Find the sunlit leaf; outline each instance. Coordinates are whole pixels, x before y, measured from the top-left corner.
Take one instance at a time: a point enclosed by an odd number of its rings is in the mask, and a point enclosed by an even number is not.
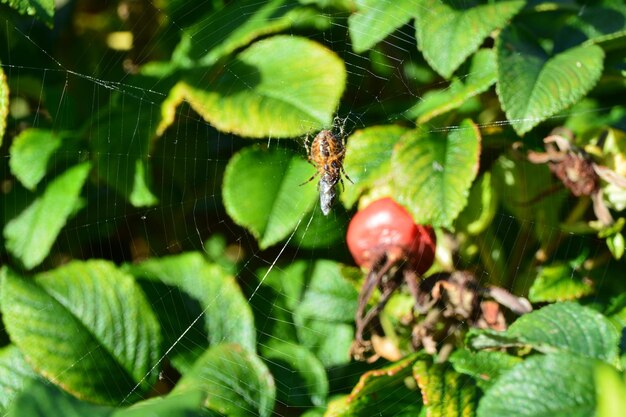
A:
[[[464,349],[458,349],[450,356],[449,361],[457,372],[469,375],[476,379],[477,385],[485,391],[494,383],[500,375],[505,373],[514,366],[521,362],[521,358],[507,354],[508,353],[497,351],[482,351],[474,352]]]
[[[621,259],[624,254],[625,248],[625,241],[624,237],[622,233],[617,233],[606,238],[606,242],[609,249],[614,258],[618,260]]]
[[[533,356],[500,377],[481,400],[478,409],[477,417],[517,417],[522,415],[529,417],[590,417],[594,415],[595,407],[595,393],[593,381],[594,361],[587,358],[569,354],[557,354]]]
[[[17,397],[15,402],[7,414],[8,417],[54,417],[77,416],[104,417],[109,417],[113,415],[114,409],[113,407],[97,405],[82,401],[51,384],[40,381],[34,381]]]
[[[244,149],[232,157],[226,169],[223,188],[224,204],[228,213],[235,222],[247,228],[257,239],[261,248],[272,246],[287,237],[297,227],[303,227],[304,214],[308,213],[317,199],[317,189],[313,181],[300,187],[299,185],[308,179],[314,172],[313,168],[301,157],[293,153],[275,148],[265,149],[255,146]]]
[[[168,354],[180,371],[184,371],[201,355],[208,346],[223,343],[236,343],[252,351],[255,351],[256,339],[253,315],[250,307],[233,277],[227,274],[221,267],[207,262],[200,253],[193,252],[174,256],[147,260],[138,264],[128,266],[128,271],[140,280],[140,283],[153,302],[153,308],[157,315],[161,324],[165,346],[172,347]],[[175,318],[171,317],[175,311]]]
[[[605,364],[596,366],[595,375],[597,410],[596,417],[609,417],[626,415],[626,379],[624,373],[620,372],[616,369]]]
[[[82,187],[90,170],[90,163],[82,163],[69,169],[50,182],[41,196],[37,199],[17,217],[8,222],[3,230],[7,249],[22,262],[26,268],[30,269],[40,264],[48,254],[60,231],[76,208]]]
[[[552,56],[548,55],[536,41],[509,26],[502,32],[497,41],[496,46],[498,65],[498,73],[497,92],[508,119],[518,134],[523,135],[544,120],[575,103],[591,90],[599,79],[603,68],[604,53],[600,47],[593,45],[575,47]]]
[[[301,5],[295,0],[272,0],[265,2],[261,2],[254,0],[245,0],[224,7],[210,14],[192,26],[184,30],[181,41],[173,54],[172,61],[187,68],[194,65],[207,66],[214,64],[221,58],[237,49],[247,45],[259,37],[280,32],[295,27],[312,26],[319,30],[326,28],[330,23],[327,17],[312,8],[298,7]],[[245,9],[245,13],[240,12]]]
[[[304,296],[297,309],[297,314],[308,317],[314,317],[320,320],[327,321],[350,322],[353,320],[356,309],[357,293],[353,285],[344,278],[341,264],[327,260],[318,260],[313,267]],[[323,304],[324,308],[320,309]]]
[[[387,366],[364,373],[350,395],[331,402],[324,416],[329,417],[352,416],[356,417],[383,416],[412,416],[421,415],[422,405],[419,390],[408,388],[404,380],[412,375],[412,367],[417,355],[414,354]]]
[[[35,382],[28,386],[24,392],[19,396],[8,414],[9,417],[81,417],[85,416],[94,417],[194,417],[210,416],[201,407],[203,396],[200,392],[191,392],[178,395],[170,395],[166,397],[158,397],[139,402],[128,408],[119,408],[97,405],[82,401],[61,390],[53,385],[40,382]]]
[[[490,172],[487,172],[474,182],[468,198],[468,204],[460,214],[457,220],[457,226],[471,235],[478,235],[487,229],[491,224],[495,216],[499,201],[496,196],[492,183]]]
[[[34,190],[36,186],[44,176],[51,157],[61,145],[61,138],[52,131],[40,129],[28,129],[21,132],[13,141],[10,150],[11,157],[9,161],[11,171],[20,181],[24,186],[30,190]]]
[[[464,120],[459,128],[446,133],[415,131],[405,134],[396,146],[391,160],[393,179],[394,198],[401,204],[406,207],[418,224],[431,224],[435,226],[449,227],[466,204],[472,182],[477,174],[480,151],[480,134],[476,126],[469,120]]]
[[[188,102],[197,113],[219,130],[253,138],[270,137],[275,138],[294,137],[329,126],[345,86],[346,74],[344,63],[334,52],[306,38],[287,36],[275,36],[255,43],[219,68],[212,79],[207,79],[206,70],[186,72],[182,80],[170,92],[162,107],[163,119],[157,130],[161,133],[174,122],[176,107],[184,101]]]
[[[387,37],[394,31],[408,22],[421,6],[417,0],[355,0],[357,11],[350,16],[348,20],[348,24],[353,50],[358,53],[366,51],[379,42]]]
[[[55,4],[54,0],[2,0],[1,2],[16,10],[21,14],[33,16],[47,24],[48,26],[52,26],[53,21]]]
[[[234,344],[223,344],[211,348],[197,360],[193,367],[177,384],[174,393],[183,393],[189,391],[202,390],[206,395],[205,406],[222,414],[235,417],[252,416],[270,417],[274,405],[276,388],[272,376],[264,363],[253,353]]]
[[[449,78],[456,69],[464,62],[467,57],[477,50],[485,38],[493,31],[504,26],[526,4],[523,0],[503,1],[463,8],[463,3],[450,1],[432,0],[424,0],[416,9],[416,19],[415,23],[418,46],[431,66],[444,77]]]
[[[202,408],[206,395],[199,390],[189,390],[182,393],[172,393],[162,397],[154,397],[138,402],[127,408],[117,410],[111,417],[213,417],[219,417],[218,414]]]
[[[360,130],[351,135],[346,146],[346,154],[344,162],[344,168],[355,184],[348,184],[340,197],[345,206],[349,208],[353,206],[361,194],[370,188],[375,188],[378,183],[387,181],[390,168],[390,161],[394,146],[408,129],[404,127],[393,125],[375,126]]]
[[[427,415],[431,417],[475,417],[478,397],[478,391],[474,382],[468,377],[458,373],[446,363],[440,364],[433,364],[429,359],[417,360],[413,367],[413,376],[416,380],[421,391]]]
[[[561,352],[563,354],[569,353],[613,363],[617,360],[619,335],[614,325],[603,315],[591,309],[572,302],[552,304],[528,314],[523,315],[513,323],[507,331],[502,332],[471,330],[469,337],[470,345],[479,349],[488,347],[509,346],[529,346],[543,353]]]
[[[594,292],[592,281],[588,278],[583,276],[578,270],[570,265],[561,263],[561,264],[548,265],[540,268],[538,274],[529,291],[529,300],[533,302],[549,302],[571,300],[579,298],[590,294]]]
[[[489,87],[495,83],[497,76],[495,54],[491,49],[481,49],[474,55],[468,74],[462,78],[453,79],[449,87],[445,89],[429,91],[421,98],[417,104],[405,112],[405,116],[409,118],[417,118],[417,123],[425,123],[435,117],[460,107],[469,99],[486,91]]]
[[[24,386],[28,384],[36,378],[36,374],[27,363],[18,348],[14,345],[9,345],[0,349],[0,413],[5,416],[8,407],[19,393],[23,390]]]
[[[157,320],[140,288],[130,276],[119,271],[113,264],[103,261],[74,262],[37,276],[27,280],[8,269],[4,270],[1,299],[3,321],[11,338],[34,369],[55,384],[59,385],[79,398],[98,403],[117,404],[134,395],[144,392],[156,377],[155,366],[159,358],[161,338]]]

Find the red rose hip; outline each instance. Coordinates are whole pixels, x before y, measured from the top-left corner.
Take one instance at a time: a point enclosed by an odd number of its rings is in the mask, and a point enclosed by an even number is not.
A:
[[[416,225],[411,216],[405,209],[390,198],[384,198],[374,202],[356,214],[350,222],[347,233],[347,244],[352,255],[358,265],[370,270],[383,256],[392,257],[398,257],[397,262],[406,261],[411,268],[421,275],[427,271],[433,263],[436,244],[436,239],[433,229],[429,226]]]

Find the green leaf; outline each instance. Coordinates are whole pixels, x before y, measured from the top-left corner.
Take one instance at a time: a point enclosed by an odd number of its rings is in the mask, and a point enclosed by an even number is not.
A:
[[[113,415],[114,408],[107,406],[96,405],[81,401],[65,392],[53,385],[42,381],[34,381],[16,398],[15,402],[9,411],[8,417],[80,417],[84,416],[95,417],[108,417]]]
[[[405,112],[405,116],[410,119],[417,118],[417,124],[425,123],[437,116],[459,108],[469,99],[486,91],[496,82],[497,77],[495,53],[490,49],[481,49],[473,56],[469,72],[465,77],[459,79],[455,78],[447,88],[440,90],[429,91],[423,96],[417,104]]]
[[[418,354],[413,354],[401,360],[381,368],[364,373],[350,395],[338,400],[332,401],[324,417],[332,417],[349,416],[353,417],[386,416],[419,416],[422,406],[419,391],[407,387],[404,380],[412,375],[412,366]]]
[[[398,28],[404,25],[410,20],[420,7],[418,0],[355,0],[357,11],[350,16],[348,20],[348,24],[353,50],[358,53],[364,52],[385,38]]]
[[[282,342],[272,342],[262,347],[262,354],[272,374],[277,382],[277,392],[279,401],[288,405],[301,407],[310,405],[321,406],[326,403],[329,387],[325,369],[321,362],[306,348],[295,344]]]
[[[304,214],[311,209],[317,198],[317,191],[314,182],[298,187],[312,175],[313,169],[303,158],[285,150],[276,148],[264,149],[254,146],[245,148],[231,158],[224,174],[223,194],[224,204],[227,212],[236,223],[247,228],[255,237],[262,249],[273,245],[284,239],[298,227],[303,227]]]
[[[485,172],[472,186],[468,199],[468,203],[457,219],[457,228],[461,229],[474,236],[484,232],[491,224],[495,216],[498,205],[498,199],[495,194],[495,191],[492,185],[491,172]]]
[[[5,135],[7,117],[9,113],[9,88],[7,84],[6,76],[3,69],[0,66],[0,147],[3,142],[4,133]]]
[[[267,417],[271,415],[275,400],[275,389],[274,381],[266,366],[254,353],[233,344],[223,344],[211,348],[201,357],[197,361],[192,368],[178,383],[173,392],[178,393],[200,389],[207,395],[205,406],[220,413],[233,417],[248,416],[256,416]]]
[[[529,300],[532,302],[549,302],[571,300],[577,299],[590,294],[594,293],[593,283],[589,278],[582,275],[579,270],[571,265],[563,263],[550,265],[541,267],[538,274],[529,291]]]
[[[228,5],[206,16],[197,23],[184,30],[181,41],[174,52],[171,60],[186,67],[213,65],[221,58],[250,43],[260,37],[284,31],[288,29],[313,26],[318,30],[323,30],[330,25],[329,19],[312,8],[298,7],[299,3],[294,0],[272,0],[265,2],[260,2],[253,0],[248,0]],[[245,13],[240,12],[245,9]]]
[[[181,393],[171,393],[164,397],[155,397],[133,404],[130,408],[118,409],[111,417],[210,417],[220,417],[215,413],[211,412],[202,407],[207,396],[199,390],[191,390]]]
[[[357,306],[358,295],[356,289],[343,277],[341,265],[331,261],[319,260],[313,266],[307,289],[301,302],[294,312],[294,320],[297,326],[297,334],[302,344],[313,351],[326,367],[346,363],[350,360],[349,349],[354,335],[353,322]]]
[[[23,356],[19,350],[15,345],[9,345],[0,349],[0,414],[5,415],[8,407],[19,394],[27,384],[34,380],[37,376],[32,369],[26,362]]]
[[[155,205],[158,201],[149,188],[149,172],[148,157],[154,137],[159,115],[154,105],[147,101],[140,100],[138,105],[126,101],[109,112],[104,112],[96,117],[92,121],[90,142],[96,155],[96,166],[98,175],[109,185],[126,198],[134,207],[142,207]]]
[[[460,374],[451,369],[449,365],[444,363],[434,364],[428,360],[418,360],[413,367],[413,374],[422,393],[423,402],[426,407],[426,414],[430,417],[473,417],[477,406],[478,394],[475,383],[468,377]]]
[[[154,367],[161,356],[159,325],[145,297],[132,277],[119,271],[113,264],[103,261],[74,262],[37,276],[32,279],[24,279],[6,268],[2,282],[1,304],[4,324],[11,338],[34,369],[55,384],[59,385],[76,396],[93,402],[117,404],[136,393],[144,392],[156,376]]]
[[[478,386],[485,391],[494,383],[500,375],[505,373],[514,366],[521,362],[523,359],[498,351],[482,351],[474,352],[464,349],[458,349],[450,356],[449,360],[457,372],[472,376],[476,381]]]
[[[340,197],[342,202],[347,208],[351,208],[366,190],[376,188],[377,184],[388,182],[388,176],[390,168],[390,162],[394,146],[409,129],[394,125],[376,126],[357,131],[349,137],[346,147],[346,154],[343,167],[355,184],[348,184]]]
[[[53,385],[37,381],[29,386],[17,399],[15,404],[11,409],[8,415],[10,417],[95,417],[143,417],[147,416],[154,417],[198,417],[209,415],[200,408],[204,396],[199,392],[191,392],[178,395],[170,395],[163,397],[152,398],[135,404],[129,408],[116,408],[83,402],[63,391]]]
[[[536,165],[529,162],[525,159],[521,159],[512,154],[505,154],[500,157],[493,166],[492,175],[494,187],[499,196],[504,196],[500,200],[505,209],[521,222],[523,226],[531,218],[535,224],[534,233],[541,241],[543,236],[549,238],[553,234],[553,228],[558,227],[560,222],[559,211],[562,206],[567,195],[565,192],[546,194],[556,183],[546,165]],[[532,175],[527,174],[532,171]]]
[[[280,268],[274,268],[270,271],[261,271],[256,275],[262,278],[262,284],[271,287],[278,294],[283,296],[286,308],[293,311],[299,304],[305,289],[306,285],[309,264],[308,260],[297,260],[289,263],[286,267]]]
[[[162,107],[163,119],[158,128],[159,135],[174,122],[176,106],[185,101],[201,116],[219,130],[253,138],[269,137],[274,138],[294,137],[331,125],[333,115],[345,87],[346,73],[343,61],[333,52],[306,38],[287,36],[275,36],[257,42],[217,69],[219,71],[211,81],[207,80],[206,70],[190,71],[183,75],[183,79],[170,92]]]
[[[599,46],[589,45],[572,48],[550,57],[538,43],[509,26],[501,34],[496,43],[498,66],[498,81],[496,89],[501,103],[508,119],[517,133],[523,135],[544,120],[575,103],[589,92],[599,80],[603,67],[604,53]]]
[[[325,407],[319,407],[315,408],[309,408],[299,417],[324,417],[326,409]]]
[[[617,324],[618,328],[626,327],[626,291],[612,298],[604,314]]]
[[[34,16],[45,23],[52,28],[54,13],[54,6],[55,8],[54,0],[1,0],[1,2],[16,10],[21,14],[30,16]]]
[[[46,169],[50,159],[55,152],[61,145],[61,138],[52,131],[40,129],[26,129],[19,134],[13,141],[10,150],[10,158],[9,163],[11,171],[26,188],[33,191],[37,185],[46,173]]]
[[[349,353],[354,337],[354,324],[350,324],[339,322],[330,322],[314,318],[301,315],[296,311],[294,317],[298,339],[302,345],[306,347],[313,352],[325,367],[332,367],[349,363],[351,358]]]
[[[535,356],[528,359],[500,377],[481,400],[478,409],[477,417],[516,417],[520,416],[531,417],[590,417],[594,415],[595,405],[595,391],[593,381],[593,374],[595,361],[575,355],[560,353],[545,356],[541,355]]]
[[[558,352],[575,354],[612,363],[617,360],[618,352],[619,333],[611,322],[601,314],[591,309],[572,302],[566,302],[549,305],[541,309],[522,316],[510,326],[506,332],[484,331],[471,330],[468,336],[472,347],[477,348],[522,345],[526,345],[544,353]]]
[[[192,252],[179,255],[147,260],[141,263],[127,266],[127,271],[138,278],[144,290],[154,302],[153,307],[159,319],[164,337],[164,345],[173,349],[168,354],[180,371],[185,371],[200,356],[209,345],[215,345],[226,342],[235,343],[254,352],[256,345],[256,333],[251,309],[234,278],[226,273],[221,267],[208,263],[200,253]],[[172,319],[172,311],[176,311],[176,318]]]
[[[604,44],[609,45],[611,41],[622,39],[626,36],[626,5],[620,0],[601,0],[587,5],[583,5],[580,12],[574,14],[566,21],[565,32],[565,38],[579,38],[582,32],[588,39],[587,43]]]
[[[391,385],[398,385],[404,383],[404,378],[412,376],[413,371],[412,367],[416,360],[421,354],[415,353],[400,360],[385,366],[379,369],[372,370],[365,373],[361,376],[358,383],[351,392],[349,401],[351,402],[367,396],[374,395],[382,389]]]
[[[626,415],[626,378],[623,372],[619,372],[614,368],[604,364],[596,366],[595,373],[596,395],[597,406],[596,417],[609,417]]]
[[[458,2],[434,0],[423,0],[416,9],[415,22],[418,46],[427,61],[438,73],[447,78],[464,62],[467,57],[477,50],[488,35],[495,30],[504,27],[510,19],[524,7],[525,1],[516,0],[495,2],[491,4],[480,5],[464,8],[458,6]]]
[[[297,314],[302,316],[311,317],[325,321],[333,321],[349,323],[353,321],[356,308],[358,295],[356,290],[353,285],[344,278],[341,264],[327,260],[318,260],[313,267],[306,291],[302,300],[297,309]],[[319,307],[324,305],[324,309]]]
[[[300,3],[309,5],[312,4],[318,5],[317,6],[322,9],[328,9],[346,11],[350,11],[354,10],[355,5],[354,4],[354,0],[299,0]]]
[[[263,329],[259,343],[263,345],[274,340],[298,344],[298,338],[293,316],[293,311],[300,302],[305,290],[310,270],[314,265],[308,260],[292,260],[286,265],[276,265],[258,269],[255,274],[259,278],[253,295],[249,300],[253,310],[256,314],[257,327]]]
[[[624,254],[625,248],[625,241],[624,237],[622,233],[616,233],[606,238],[606,244],[614,258],[618,260],[621,259]]]
[[[69,169],[54,179],[47,187],[43,194],[39,197],[17,217],[8,222],[3,230],[7,249],[22,262],[26,268],[30,269],[40,264],[48,254],[58,235],[68,219],[73,213],[78,203],[80,192],[90,170],[90,163],[82,163]]]
[[[446,134],[436,132],[414,131],[407,133],[395,147],[391,162],[393,177],[393,197],[409,211],[417,224],[431,224],[436,227],[450,227],[467,202],[471,185],[477,173],[480,153],[480,134],[476,125],[469,120],[464,120],[458,128]]]
[[[306,223],[306,227],[297,227],[290,244],[294,247],[306,249],[312,249],[316,248],[327,249],[339,244],[344,245],[347,226],[349,222],[349,218],[345,211],[338,207],[333,211],[332,215],[326,216],[323,213],[317,206],[314,206],[312,211],[305,216]],[[346,186],[346,190],[353,186],[349,182]]]
[[[171,22],[175,22],[177,27],[185,28],[190,26],[195,22],[203,18],[206,18],[206,14],[200,12],[208,11],[210,13],[215,10],[223,8],[225,4],[222,2],[207,2],[204,0],[171,0],[163,4],[163,8],[161,11]],[[190,11],[199,12],[197,13],[190,13]]]

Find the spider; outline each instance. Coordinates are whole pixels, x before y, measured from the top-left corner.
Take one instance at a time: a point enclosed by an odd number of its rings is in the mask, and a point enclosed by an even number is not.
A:
[[[320,174],[321,176],[318,186],[320,193],[320,203],[323,214],[328,215],[336,195],[335,191],[335,187],[338,182],[343,186],[342,173],[349,182],[354,183],[345,172],[343,165],[343,161],[345,154],[345,146],[343,142],[343,128],[340,128],[340,139],[329,130],[321,130],[315,137],[310,147],[308,143],[309,138],[307,137],[304,144],[307,151],[308,161],[317,169],[316,173],[300,185],[303,185],[311,181]]]

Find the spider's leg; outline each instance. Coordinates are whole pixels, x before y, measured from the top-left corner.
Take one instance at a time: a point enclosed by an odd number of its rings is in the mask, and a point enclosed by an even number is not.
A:
[[[319,175],[319,171],[315,171],[317,172],[306,181],[298,185],[300,186],[304,185],[311,181],[318,175]]]
[[[313,166],[317,169],[317,165],[313,162],[311,154],[311,149],[309,146],[310,137],[308,133],[307,134],[304,141],[304,145],[306,150],[307,156],[307,162]],[[315,177],[312,177],[309,181],[313,178]]]
[[[343,165],[341,165],[341,171],[346,178],[350,183],[354,184],[354,183],[351,179],[347,174],[345,171],[345,168],[344,170]]]
[[[345,145],[344,137],[345,135],[345,126],[348,120],[348,117],[344,118],[343,120],[337,116],[335,118],[336,123],[337,122],[341,122],[341,125],[338,125],[339,129],[339,135],[342,145]]]
[[[307,157],[309,158],[310,161],[310,157],[309,138],[309,134],[307,133],[305,137],[304,144],[307,153]]]
[[[333,120],[333,129],[338,127],[340,130],[341,128],[340,124],[342,120],[339,116],[335,116]]]

